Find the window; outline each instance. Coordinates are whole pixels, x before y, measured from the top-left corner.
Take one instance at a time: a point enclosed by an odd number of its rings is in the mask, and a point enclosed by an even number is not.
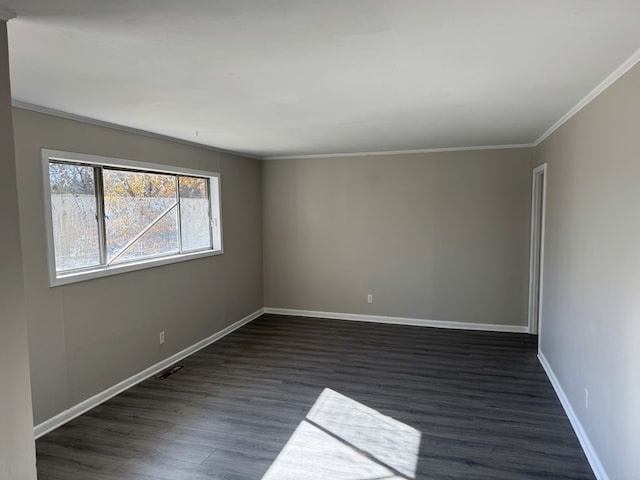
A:
[[[42,151],[47,222],[50,272],[51,286],[222,253],[219,174],[110,158],[49,150]]]

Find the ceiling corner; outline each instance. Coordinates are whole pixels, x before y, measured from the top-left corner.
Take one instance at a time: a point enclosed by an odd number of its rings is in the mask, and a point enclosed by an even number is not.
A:
[[[0,5],[0,20],[4,21],[8,21],[16,17],[17,15],[15,11],[6,7],[2,5]]]

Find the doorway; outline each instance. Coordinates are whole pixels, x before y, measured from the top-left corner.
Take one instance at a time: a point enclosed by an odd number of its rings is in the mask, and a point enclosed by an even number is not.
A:
[[[539,335],[540,329],[540,315],[542,303],[543,289],[543,271],[545,220],[546,197],[547,163],[537,166],[533,171],[532,189],[531,227],[530,258],[529,297],[528,322],[528,331],[530,334]]]

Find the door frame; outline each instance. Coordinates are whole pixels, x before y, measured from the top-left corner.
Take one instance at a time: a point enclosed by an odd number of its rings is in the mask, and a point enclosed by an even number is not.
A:
[[[541,315],[543,296],[544,248],[545,234],[546,212],[547,167],[545,162],[532,170],[532,190],[530,246],[529,291],[528,314],[528,334],[540,334],[542,320]]]

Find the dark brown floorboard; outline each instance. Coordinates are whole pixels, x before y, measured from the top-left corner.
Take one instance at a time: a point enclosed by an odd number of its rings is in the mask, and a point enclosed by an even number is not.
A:
[[[179,363],[185,367],[165,380],[149,379],[36,441],[39,480],[180,480],[245,480],[262,478],[289,440],[291,450],[272,467],[270,479],[283,478],[278,472],[319,462],[327,479],[341,480],[330,454],[316,438],[333,439],[373,469],[387,468],[393,475],[378,478],[421,479],[594,479],[590,468],[560,404],[536,357],[536,337],[519,334],[475,332],[266,315]],[[360,446],[305,418],[326,388],[381,414],[374,424],[390,417],[419,433],[419,447],[413,471],[394,470],[393,448],[403,448],[386,433],[363,425],[341,425],[359,438]],[[315,432],[307,439],[297,429],[303,422]],[[317,472],[298,473],[296,478],[321,478]],[[345,412],[335,411],[326,418],[337,423]],[[365,474],[349,479],[370,480]]]

